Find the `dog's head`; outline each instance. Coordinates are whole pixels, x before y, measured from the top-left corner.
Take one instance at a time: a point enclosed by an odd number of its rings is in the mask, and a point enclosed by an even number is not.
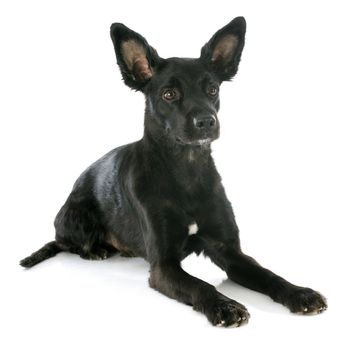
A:
[[[246,24],[243,17],[237,17],[224,27],[215,33],[213,37],[202,48],[200,57],[196,59],[180,58],[172,58],[164,59],[159,57],[155,49],[151,47],[143,37],[120,23],[116,23],[111,26],[111,34],[119,67],[126,85],[136,90],[142,91],[146,97],[146,110],[145,131],[156,139],[165,139],[186,146],[210,145],[210,142],[219,137],[219,123],[217,115],[219,108],[219,89],[222,82],[230,80],[236,74],[244,44]]]

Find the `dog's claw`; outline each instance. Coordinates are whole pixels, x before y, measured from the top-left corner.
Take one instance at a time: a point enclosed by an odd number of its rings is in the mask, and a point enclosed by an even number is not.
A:
[[[327,306],[322,306],[318,309],[318,313],[320,313],[326,310],[327,308]]]

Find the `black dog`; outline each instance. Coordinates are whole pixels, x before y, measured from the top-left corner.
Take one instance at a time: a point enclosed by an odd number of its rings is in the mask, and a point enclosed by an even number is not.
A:
[[[181,267],[181,261],[191,253],[203,253],[227,273],[228,277],[239,284],[268,295],[275,301],[287,306],[293,313],[308,314],[320,313],[327,308],[326,299],[314,290],[294,285],[261,266],[253,259],[241,252],[239,232],[232,209],[211,156],[211,142],[219,137],[219,123],[217,115],[219,108],[219,89],[221,82],[230,80],[236,73],[244,45],[246,24],[244,18],[238,17],[217,32],[203,48],[199,59],[176,58],[162,59],[143,37],[119,23],[111,25],[111,34],[119,67],[126,85],[145,94],[146,100],[144,135],[140,141],[114,149],[92,165],[80,176],[67,200],[55,219],[56,240],[47,244],[37,252],[21,261],[21,266],[30,267],[62,251],[76,253],[86,259],[104,259],[114,252],[129,256],[141,256],[150,263],[150,286],[170,297],[187,304],[204,313],[213,325],[238,326],[249,320],[249,314],[244,306],[220,293],[211,285],[186,273]]]

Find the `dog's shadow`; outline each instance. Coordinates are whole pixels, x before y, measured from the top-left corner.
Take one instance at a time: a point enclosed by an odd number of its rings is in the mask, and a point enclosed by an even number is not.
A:
[[[235,283],[228,279],[224,279],[220,284],[216,286],[216,289],[223,294],[241,303],[247,307],[249,312],[250,306],[265,312],[278,314],[285,315],[289,315],[290,313],[287,308],[275,302],[269,297],[265,295],[246,288],[239,285]]]
[[[79,256],[63,252],[55,259],[51,259],[42,264],[35,266],[35,269],[25,270],[23,271],[44,270],[50,271],[53,267],[61,267],[69,265],[71,268],[71,273],[81,276],[82,271],[89,271],[89,276],[93,275],[106,281],[117,288],[119,288],[120,281],[123,280],[128,283],[139,282],[137,283],[145,284],[147,280],[149,271],[149,266],[146,261],[141,258],[134,258],[132,259],[116,255],[104,261],[90,261],[81,259]],[[253,307],[265,312],[286,315],[290,314],[287,308],[275,302],[267,296],[241,286],[228,279],[224,279],[221,283],[215,286],[218,291],[230,298],[245,305],[249,309]]]

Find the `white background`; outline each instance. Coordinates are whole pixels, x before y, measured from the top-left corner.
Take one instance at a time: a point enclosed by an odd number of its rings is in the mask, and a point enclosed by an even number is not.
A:
[[[1,349],[63,349],[150,348],[154,349],[223,348],[301,349],[327,347],[348,348],[348,254],[350,179],[349,154],[349,61],[349,12],[344,1],[136,1],[14,1],[1,1],[0,9],[1,177],[1,344]],[[250,324],[238,329],[220,329],[211,326],[203,315],[148,288],[148,265],[141,259],[112,258],[102,262],[87,262],[65,252],[25,272],[17,261],[54,238],[53,219],[68,195],[74,181],[87,166],[112,148],[142,138],[144,97],[128,89],[121,81],[109,35],[109,27],[112,22],[121,22],[144,35],[163,57],[179,56],[198,57],[201,47],[216,31],[238,15],[245,15],[248,25],[246,44],[239,72],[233,82],[223,84],[221,92],[221,137],[213,146],[213,154],[235,212],[240,229],[243,248],[264,265],[299,285],[309,286],[320,291],[329,299],[329,311],[319,316],[309,317],[295,316],[266,297],[237,286],[227,280],[224,273],[203,258],[189,257],[183,264],[186,270],[217,286],[220,291],[245,304],[251,313]]]

